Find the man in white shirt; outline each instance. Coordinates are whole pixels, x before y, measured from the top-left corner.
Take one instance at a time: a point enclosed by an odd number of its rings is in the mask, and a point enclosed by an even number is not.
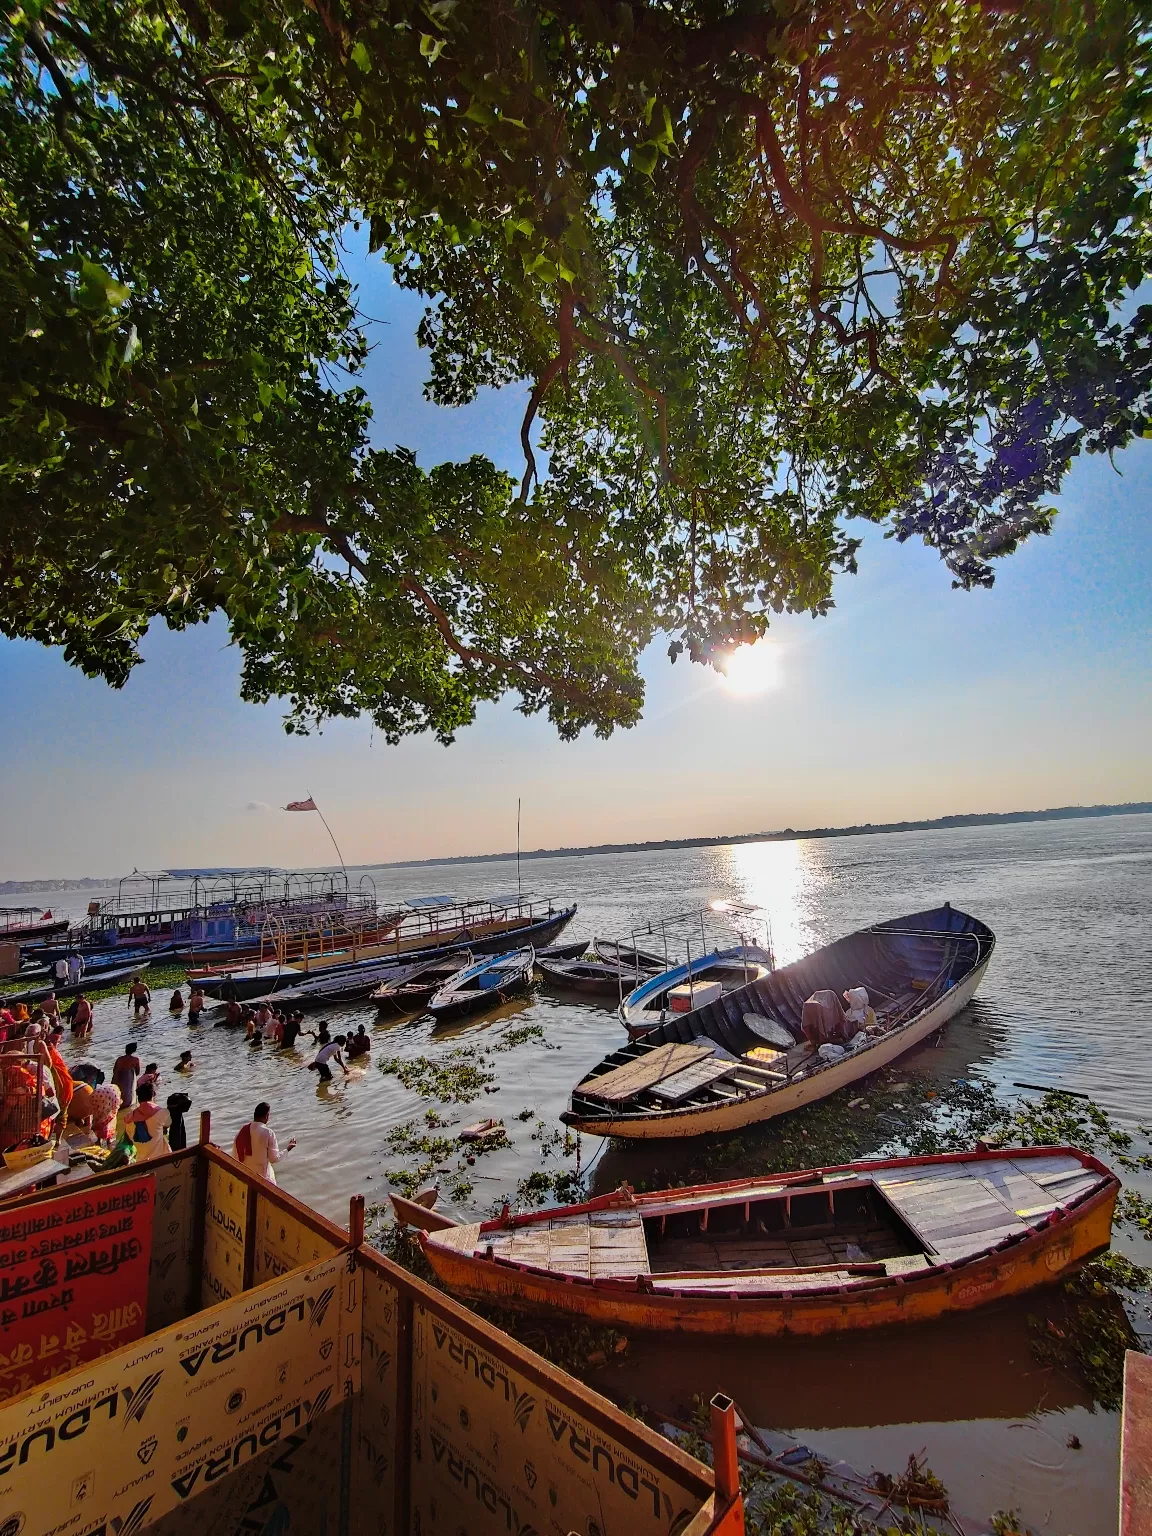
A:
[[[282,1157],[275,1134],[268,1124],[270,1105],[266,1102],[261,1102],[255,1107],[253,1120],[241,1128],[235,1141],[233,1151],[238,1161],[251,1172],[274,1184],[277,1183],[274,1166]],[[297,1143],[293,1137],[284,1149],[285,1153],[292,1150]]]
[[[71,954],[67,960],[67,975],[69,985],[76,986],[83,977],[85,963],[82,956],[78,954]]]
[[[68,962],[65,957],[60,957],[54,963],[53,968],[53,972],[57,985],[67,985],[69,969]]]
[[[308,1069],[317,1071],[321,1083],[332,1081],[331,1061],[335,1061],[347,1078],[349,1074],[340,1052],[345,1043],[345,1036],[340,1035],[322,1045],[313,1061],[308,1064]]]

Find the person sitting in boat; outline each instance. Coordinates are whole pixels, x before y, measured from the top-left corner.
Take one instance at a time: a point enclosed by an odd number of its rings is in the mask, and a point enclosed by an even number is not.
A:
[[[181,990],[178,988],[174,992],[170,1000],[169,1007],[170,1014],[175,1015],[179,1015],[184,1011],[185,1003]]]
[[[362,1022],[358,1027],[356,1034],[348,1038],[346,1049],[348,1058],[352,1060],[367,1054],[371,1051],[371,1040],[366,1031],[365,1026]]]
[[[814,992],[803,1004],[801,1029],[804,1035],[814,1046],[819,1047],[827,1044],[844,1045],[856,1032],[856,1027],[848,1025],[844,1010],[836,993],[830,989],[824,988]]]

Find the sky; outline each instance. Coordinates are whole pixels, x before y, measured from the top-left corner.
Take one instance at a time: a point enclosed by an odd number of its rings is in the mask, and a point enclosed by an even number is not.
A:
[[[284,735],[281,708],[241,702],[238,659],[219,620],[177,636],[155,628],[142,646],[146,660],[119,693],[65,666],[62,656],[31,643],[0,641],[0,698],[6,730],[0,762],[0,880],[118,875],[139,867],[261,864],[310,868],[332,860],[319,818],[280,810],[288,800],[315,796],[350,865],[513,849],[519,796],[524,849],[922,818],[945,814],[1152,799],[1152,442],[1140,442],[1116,459],[1084,459],[1066,481],[1054,532],[999,563],[991,592],[953,592],[948,571],[931,550],[868,534],[857,575],[839,577],[830,618],[787,617],[772,624],[779,684],[753,697],[731,695],[711,669],[667,661],[665,641],[644,656],[647,703],[642,723],[605,741],[561,742],[544,718],[520,716],[511,700],[485,707],[449,749],[426,737],[389,747],[367,721],[335,722],[307,739]],[[378,258],[352,260],[375,345],[364,381],[375,406],[377,445],[412,447],[424,465],[477,452],[518,471],[522,391],[487,392],[470,407],[445,411],[421,399],[428,362],[412,338],[422,303],[394,287]]]

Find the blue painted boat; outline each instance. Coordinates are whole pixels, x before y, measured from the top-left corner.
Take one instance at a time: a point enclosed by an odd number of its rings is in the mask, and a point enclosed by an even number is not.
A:
[[[710,952],[643,981],[631,991],[620,1005],[620,1016],[630,1036],[636,1038],[665,1023],[670,1016],[688,1013],[715,999],[715,984],[719,985],[722,993],[746,986],[763,978],[772,970],[773,960],[770,951],[751,945],[738,945]],[[668,995],[686,985],[689,989],[688,1006],[675,1006],[684,996],[673,999]],[[697,987],[701,990],[699,1002],[691,995]]]
[[[525,993],[532,985],[535,962],[535,949],[530,945],[495,957],[487,956],[457,972],[429,1001],[428,1010],[441,1022],[496,1007],[508,999]]]

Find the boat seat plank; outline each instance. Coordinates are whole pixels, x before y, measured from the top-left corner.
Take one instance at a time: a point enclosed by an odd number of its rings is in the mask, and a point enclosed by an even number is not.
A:
[[[696,1062],[660,1081],[650,1090],[653,1096],[670,1103],[678,1102],[695,1092],[734,1075],[737,1070],[737,1063],[711,1055],[704,1059]]]
[[[930,1267],[929,1258],[923,1254],[913,1254],[890,1257],[883,1260],[886,1272],[890,1275],[906,1275]]]
[[[620,1102],[631,1098],[689,1066],[713,1056],[712,1047],[672,1043],[658,1046],[598,1077],[586,1079],[578,1085],[577,1091],[585,1096],[612,1102]]]

